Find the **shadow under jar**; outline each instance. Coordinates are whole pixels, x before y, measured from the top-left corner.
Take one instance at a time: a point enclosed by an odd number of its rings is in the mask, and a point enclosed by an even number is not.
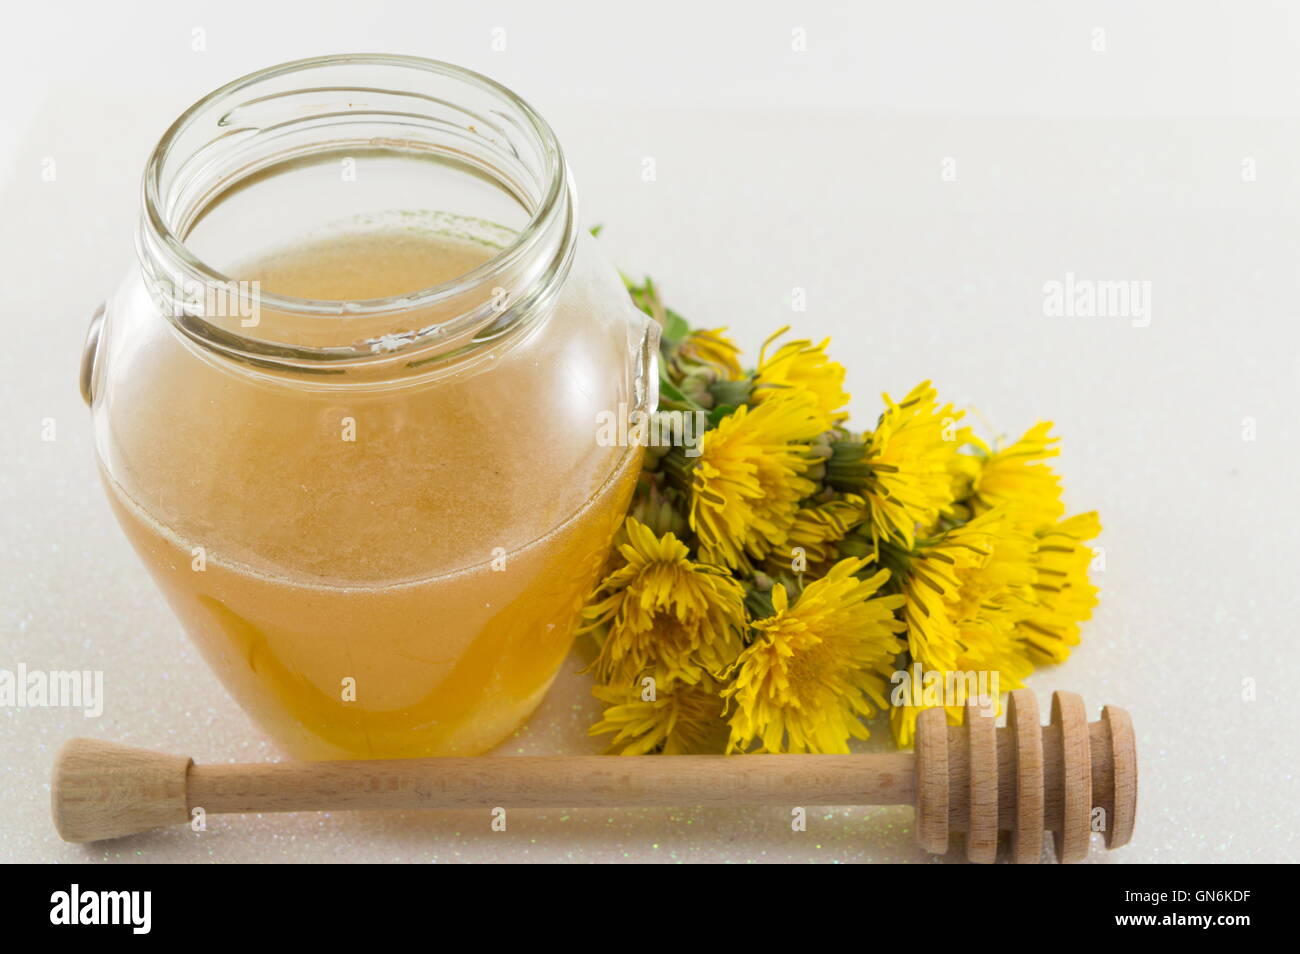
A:
[[[538,705],[570,648],[575,618],[605,559],[640,469],[640,449],[600,445],[597,423],[603,413],[654,408],[658,328],[632,306],[620,281],[577,225],[564,156],[545,121],[515,95],[484,77],[445,64],[400,56],[340,56],[289,63],[245,77],[200,100],[168,130],[148,163],[135,267],[91,325],[82,381],[93,410],[100,473],[118,520],[205,658],[234,697],[287,752],[303,759],[479,754],[509,736]]]

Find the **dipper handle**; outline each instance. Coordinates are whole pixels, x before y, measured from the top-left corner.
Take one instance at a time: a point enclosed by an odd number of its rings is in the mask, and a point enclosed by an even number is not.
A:
[[[914,759],[910,752],[869,755],[715,755],[626,758],[607,756],[442,757],[418,759],[195,765],[190,759],[80,737],[67,742],[56,760],[52,785],[53,817],[64,840],[83,842],[123,836],[187,821],[196,807],[209,814],[355,810],[586,807],[767,804],[795,805],[906,804],[913,800]]]
[[[1012,693],[1006,728],[995,729],[993,719],[971,706],[962,726],[947,726],[942,709],[927,710],[918,722],[916,753],[853,755],[716,755],[627,758],[606,756],[492,757],[209,765],[194,765],[192,759],[89,739],[70,739],[56,758],[51,788],[54,823],[62,839],[89,843],[189,821],[194,808],[209,814],[348,810],[659,806],[680,805],[916,805],[918,838],[926,851],[946,853],[950,832],[967,832],[967,855],[973,861],[995,860],[1000,830],[1010,832],[1013,860],[1029,863],[1040,859],[1044,832],[1054,832],[1058,860],[1074,861],[1086,854],[1093,830],[1104,830],[1108,847],[1119,847],[1131,838],[1136,801],[1136,761],[1132,728],[1124,710],[1106,707],[1102,720],[1089,726],[1081,699],[1072,693],[1056,693],[1049,725],[1039,726],[1034,695],[1023,689]]]

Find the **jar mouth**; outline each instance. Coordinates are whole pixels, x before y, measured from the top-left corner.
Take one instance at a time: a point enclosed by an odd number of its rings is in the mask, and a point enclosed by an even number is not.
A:
[[[453,149],[463,158],[473,153],[475,137],[491,158],[475,165],[522,204],[529,218],[484,263],[443,282],[385,297],[344,301],[299,297],[258,289],[247,293],[259,307],[281,315],[352,322],[422,311],[441,314],[439,320],[399,341],[330,347],[266,341],[184,306],[174,317],[185,333],[236,356],[290,358],[297,360],[358,361],[372,356],[390,359],[432,333],[451,339],[459,326],[490,322],[498,329],[513,324],[497,305],[485,310],[486,290],[505,275],[532,285],[567,269],[576,237],[567,165],[552,128],[529,104],[505,86],[472,70],[422,57],[384,54],[348,54],[306,58],[262,69],[225,84],[194,103],[167,129],[146,164],[139,245],[144,269],[201,286],[232,286],[235,279],[194,252],[186,238],[206,210],[191,194],[209,177],[206,198],[262,168],[251,154],[257,138],[286,138],[281,134],[312,123],[333,128],[378,117],[418,136],[421,125],[464,140]],[[424,141],[374,135],[351,141],[351,145],[371,150],[433,147]],[[322,97],[320,111],[304,110],[291,101],[304,93]],[[351,84],[353,70],[367,81]]]

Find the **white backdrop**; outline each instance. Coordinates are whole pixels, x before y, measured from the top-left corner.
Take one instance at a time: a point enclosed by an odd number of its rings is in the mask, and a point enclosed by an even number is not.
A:
[[[127,15],[97,5],[31,4],[7,9],[0,61],[6,97],[0,124],[0,328],[0,667],[104,669],[110,705],[97,721],[63,710],[0,709],[0,860],[619,860],[917,861],[908,809],[843,809],[813,815],[807,833],[791,833],[785,809],[512,812],[510,831],[494,834],[476,813],[216,819],[204,835],[178,830],[85,849],[60,843],[48,823],[46,777],[53,752],[68,735],[90,735],[188,753],[203,761],[271,759],[276,754],[198,659],[112,520],[94,473],[87,415],[74,383],[86,318],[129,265],[141,166],[164,127],[192,101],[220,83],[273,62],[332,52],[398,52],[444,59],[488,73],[521,93],[553,123],[574,164],[584,222],[606,224],[601,243],[624,270],[655,275],[674,307],[703,325],[729,325],[748,349],[781,324],[833,340],[861,420],[876,414],[879,396],[933,377],[944,397],[972,405],[993,433],[1017,435],[1040,416],[1057,421],[1069,506],[1102,512],[1106,561],[1101,605],[1072,660],[1031,680],[1041,694],[1058,687],[1131,709],[1137,729],[1143,782],[1134,843],[1094,862],[1300,860],[1295,689],[1300,683],[1297,619],[1297,253],[1300,249],[1300,13],[1261,3],[1046,3],[774,4],[241,3],[140,3]],[[596,709],[574,664],[505,753],[598,752],[584,732]],[[1044,283],[1077,279],[1150,282],[1150,314],[1139,319],[1045,316]],[[806,294],[807,311],[790,311],[795,288]],[[644,159],[655,159],[656,181],[642,181]],[[57,440],[41,440],[46,419],[56,421]]]

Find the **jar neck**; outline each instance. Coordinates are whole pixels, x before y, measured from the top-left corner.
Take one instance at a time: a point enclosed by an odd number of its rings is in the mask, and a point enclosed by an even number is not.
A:
[[[513,93],[483,76],[447,64],[411,57],[356,55],[301,60],[251,74],[206,96],[183,114],[164,135],[147,165],[137,246],[145,283],[163,315],[193,343],[219,356],[271,373],[308,374],[348,383],[435,373],[474,361],[519,335],[546,313],[568,274],[578,239],[572,189],[562,151],[545,120]],[[408,211],[408,201],[456,219],[483,225],[495,253],[482,265],[440,284],[385,298],[344,301],[289,297],[225,274],[230,263],[212,257],[200,239],[206,223],[225,219],[230,242],[253,245],[280,229],[291,235],[300,214],[305,229],[318,228],[334,218]],[[382,184],[395,163],[414,162],[409,188]],[[282,189],[297,205],[267,200],[277,176],[296,184]],[[335,186],[303,172],[312,168],[342,170]]]

